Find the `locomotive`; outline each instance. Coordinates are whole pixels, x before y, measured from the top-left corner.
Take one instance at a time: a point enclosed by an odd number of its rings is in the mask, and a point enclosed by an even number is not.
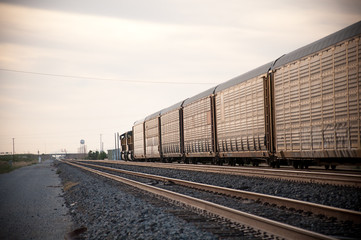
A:
[[[273,167],[278,167],[282,164],[293,165],[294,168],[307,168],[310,164],[324,165],[327,170],[331,166],[332,170],[339,164],[359,164],[361,159],[361,53],[361,21],[326,37],[282,56],[277,59],[171,106],[150,115],[134,123],[132,130],[121,135],[123,159],[170,162],[175,161],[188,163],[209,162],[216,164],[227,163],[231,165],[248,163],[257,166],[263,160]]]

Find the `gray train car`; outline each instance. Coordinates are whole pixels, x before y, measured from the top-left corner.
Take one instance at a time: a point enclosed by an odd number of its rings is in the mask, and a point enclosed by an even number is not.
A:
[[[190,158],[195,163],[199,157],[206,158],[215,157],[216,153],[214,141],[215,132],[214,117],[214,100],[213,96],[216,86],[203,92],[184,101],[183,106],[183,118],[184,140],[184,151],[188,161]]]
[[[159,111],[146,117],[144,121],[144,127],[145,149],[145,156],[147,160],[160,159],[162,159],[162,154],[160,132],[160,115],[161,111]]]
[[[265,94],[265,89],[264,82],[267,77],[268,71],[272,67],[272,62],[258,68],[226,82],[218,86],[215,91],[216,113],[217,146],[220,158],[224,158],[226,162],[243,164],[252,161],[254,165],[258,165],[260,159],[269,157],[269,152],[266,145],[266,133]]]
[[[361,45],[360,41],[361,31],[361,22],[357,23],[286,55],[279,59],[273,68],[272,82],[274,90],[273,118],[274,122],[274,149],[277,157],[284,159],[291,159],[292,163],[296,168],[308,164],[307,160],[316,159],[328,168],[329,164],[334,168],[336,163],[353,163],[361,158],[361,146],[360,139],[361,119],[360,115],[361,109]]]
[[[146,157],[145,152],[145,147],[144,128],[144,119],[137,121],[134,123],[132,131],[133,131],[133,146],[134,150],[133,151],[133,155],[135,159],[143,159],[143,161]]]
[[[161,111],[160,117],[161,129],[161,147],[164,160],[170,162],[174,160],[181,161],[179,160],[184,160],[184,155],[183,132],[183,108],[182,108],[184,101],[182,101],[174,105]]]

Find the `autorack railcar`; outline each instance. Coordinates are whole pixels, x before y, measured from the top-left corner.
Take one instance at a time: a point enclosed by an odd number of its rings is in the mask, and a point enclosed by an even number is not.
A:
[[[213,96],[216,86],[184,101],[183,106],[183,120],[184,142],[184,147],[186,162],[190,161],[194,163],[200,160],[215,159],[216,153],[214,141],[215,134],[214,113],[214,100]]]
[[[184,100],[174,105],[161,111],[160,116],[161,140],[161,145],[162,153],[164,161],[170,162],[175,161],[185,161],[184,148],[184,144],[183,138],[184,140],[183,123],[183,106]]]
[[[267,96],[265,82],[267,77],[268,71],[272,67],[272,62],[251,71],[217,86],[215,90],[216,127],[217,133],[217,148],[220,158],[225,159],[222,161],[233,164],[238,163],[238,164],[251,163],[254,165],[258,165],[260,161],[270,157],[267,145],[266,134],[267,128],[266,124],[268,111],[266,101]]]
[[[185,162],[210,161],[217,163],[228,162],[232,164],[250,162],[256,165],[264,159],[272,166],[279,166],[283,161],[297,168],[307,166],[312,163],[323,164],[327,167],[345,163],[359,164],[361,159],[361,142],[360,138],[361,128],[361,42],[361,21],[346,28],[308,45],[285,55],[273,61],[154,114],[141,121],[136,122],[133,127],[134,141],[134,159],[147,159],[181,159]]]
[[[272,82],[274,90],[274,130],[275,150],[278,158],[291,159],[294,167],[306,165],[312,160],[316,160],[327,167],[331,164],[332,168],[339,163],[355,163],[359,161],[361,156],[360,131],[361,126],[360,119],[361,103],[360,99],[361,93],[360,65],[361,56],[360,52],[361,48],[360,38],[361,28],[361,21],[355,24],[288,54],[278,60],[272,70]]]
[[[133,135],[133,142],[134,150],[133,155],[134,159],[138,160],[142,160],[146,159],[145,152],[145,136],[144,123],[144,119],[143,119],[135,122],[132,129]]]
[[[145,155],[146,159],[151,160],[160,159],[162,160],[161,140],[160,127],[161,129],[160,122],[160,115],[161,111],[159,111],[146,117],[144,121],[144,127],[145,149]]]

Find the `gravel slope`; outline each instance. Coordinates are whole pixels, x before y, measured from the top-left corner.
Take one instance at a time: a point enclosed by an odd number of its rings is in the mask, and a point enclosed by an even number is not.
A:
[[[282,208],[273,207],[267,204],[260,204],[256,202],[248,200],[241,200],[221,195],[217,195],[176,185],[138,177],[130,175],[111,172],[109,173],[118,175],[166,189],[209,201],[245,212],[288,224],[297,227],[331,236],[337,238],[358,239],[361,234],[361,225],[355,225],[350,222],[344,222],[336,221],[336,219],[316,216],[308,213],[302,213],[302,211],[293,211]],[[228,175],[210,174],[207,173],[203,175],[203,180],[207,176],[208,181],[212,180],[214,185],[222,185],[214,175],[222,176],[221,182],[231,181],[233,176]],[[170,174],[169,169],[163,169],[138,167],[134,168],[133,169],[156,173],[158,175],[165,175]],[[193,179],[199,176],[200,172],[189,171],[186,175],[188,179]],[[285,181],[278,181],[268,180],[266,184],[264,184],[266,188],[273,184],[277,185]],[[178,176],[184,174],[184,171],[172,170],[171,173]],[[318,188],[325,187],[315,184],[310,184],[313,185],[314,191],[318,191]],[[241,181],[254,180],[253,178],[245,177]],[[294,183],[288,183],[288,187],[292,188]],[[347,199],[349,196],[342,196],[344,197],[339,199]],[[299,191],[299,195],[303,195],[303,191]],[[123,168],[123,165],[116,165],[119,167]]]
[[[183,220],[171,214],[172,210],[163,202],[154,203],[153,196],[141,194],[133,189],[90,174],[64,164],[58,164],[62,172],[60,176],[65,184],[71,181],[79,184],[64,193],[74,221],[80,226],[85,226],[89,229],[83,236],[89,239],[196,239],[219,239],[217,235],[197,229],[194,225]],[[353,209],[360,209],[360,189],[313,184],[287,182],[247,177],[195,172],[191,171],[151,168],[123,165],[113,165],[124,169],[143,172],[210,184],[287,197]],[[284,221],[292,225],[318,232],[343,238],[357,239],[361,231],[361,226],[348,223],[336,223],[334,219],[308,217],[298,213],[286,212],[279,209],[260,205],[247,200],[241,201],[213,195],[184,188],[179,190],[185,194],[201,197],[222,204],[279,221]],[[182,187],[169,185],[150,180],[141,180],[150,184],[169,189]],[[250,232],[246,234],[251,239],[262,236]]]
[[[331,206],[359,211],[361,211],[361,189],[349,187],[303,183],[278,180],[273,180],[256,177],[250,177],[231,175],[227,175],[189,171],[136,166],[113,164],[115,165],[103,164],[108,166],[121,168],[126,170],[135,171],[140,171],[146,173],[181,179],[208,184],[242,190],[255,192],[272,195],[296,199]]]
[[[179,210],[175,207],[158,200],[154,200],[151,196],[142,194],[132,188],[99,177],[63,163],[57,163],[59,175],[64,185],[64,197],[74,223],[76,228],[87,230],[79,235],[80,239],[219,239],[219,237],[209,232],[198,229],[195,225],[184,220],[171,213]],[[252,236],[241,239],[253,239],[256,237]]]

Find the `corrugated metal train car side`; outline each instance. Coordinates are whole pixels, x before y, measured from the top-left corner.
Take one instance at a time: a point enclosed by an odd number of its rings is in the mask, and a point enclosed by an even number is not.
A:
[[[259,163],[259,158],[265,158],[269,156],[266,144],[265,109],[264,79],[267,77],[267,73],[272,63],[268,63],[258,68],[222,84],[218,86],[215,93],[216,111],[216,122],[217,140],[219,156],[226,159],[233,164],[237,162],[241,164],[250,160],[250,158],[256,158],[252,160],[255,165]]]
[[[160,145],[161,140],[159,131],[160,131],[159,125],[160,117],[160,112],[151,115],[146,118],[144,122],[144,126],[145,148],[145,153],[146,159],[160,159],[161,157],[161,152]]]
[[[176,104],[168,108],[169,109],[162,110],[160,118],[161,120],[161,128],[162,150],[163,158],[169,161],[176,159],[179,161],[184,155],[182,134],[183,128],[183,112],[182,105],[184,101]]]
[[[132,131],[133,131],[133,139],[134,157],[136,159],[145,159],[145,148],[144,129],[144,120],[141,120],[134,123]]]
[[[322,48],[321,50],[291,61],[278,64],[273,71],[274,75],[274,83],[275,146],[278,157],[286,159],[305,160],[317,159],[319,163],[327,164],[344,163],[355,163],[361,159],[361,145],[360,141],[361,127],[361,119],[360,115],[361,107],[361,44],[360,40],[361,32],[361,22],[312,44],[309,48]],[[324,49],[322,43],[326,44],[332,41],[336,42]],[[308,49],[304,47],[294,54],[301,54]],[[297,161],[292,162],[297,168]],[[353,37],[344,39],[350,35]]]
[[[211,99],[214,92],[215,88],[212,88],[193,97],[186,100],[183,105],[184,142],[184,146],[185,156],[191,158],[204,158],[214,157],[215,153],[213,147],[213,137],[214,137],[212,129],[212,106]],[[195,159],[192,161],[196,161]]]

